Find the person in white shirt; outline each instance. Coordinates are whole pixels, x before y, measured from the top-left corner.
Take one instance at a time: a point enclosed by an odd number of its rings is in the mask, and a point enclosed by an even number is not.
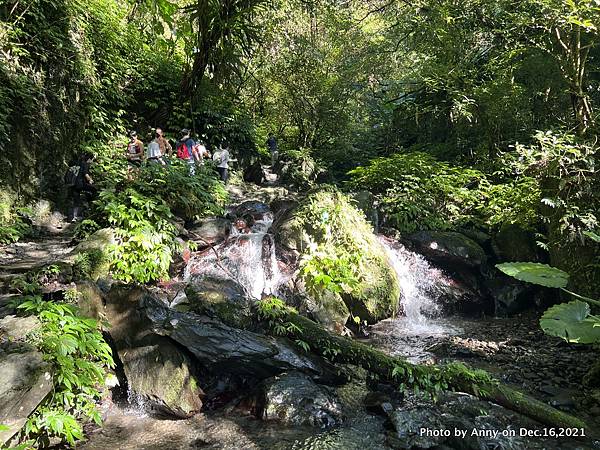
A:
[[[148,162],[155,164],[159,164],[166,165],[165,161],[164,161],[160,146],[159,139],[160,136],[157,134],[154,139],[148,144],[147,151],[147,158]]]
[[[223,143],[219,151],[215,152],[213,155],[213,159],[217,164],[217,169],[219,173],[221,180],[226,184],[228,180],[228,163],[230,158],[229,147],[228,143]]]

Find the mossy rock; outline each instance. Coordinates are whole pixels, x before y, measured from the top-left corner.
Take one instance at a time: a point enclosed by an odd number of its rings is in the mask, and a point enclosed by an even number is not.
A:
[[[203,393],[191,371],[191,360],[168,337],[149,335],[135,347],[120,350],[119,354],[129,386],[134,393],[147,401],[152,410],[161,415],[171,416],[179,418],[188,418],[199,412],[202,406],[201,398]]]
[[[341,297],[351,314],[371,323],[394,315],[397,311],[400,294],[399,281],[382,245],[378,240],[362,212],[355,207],[349,197],[333,188],[325,187],[308,195],[279,230],[280,240],[290,248],[293,242],[295,249],[310,257],[312,250],[316,245],[332,259],[341,261],[345,259],[354,262],[345,269],[354,276],[356,283],[350,287],[341,282]],[[313,284],[310,275],[304,274],[305,280],[308,286]],[[313,298],[318,302],[320,295],[313,293]]]
[[[190,309],[194,312],[216,318],[231,326],[239,328],[244,328],[252,321],[252,308],[253,302],[247,296],[242,286],[233,280],[202,276],[193,276],[185,290],[186,295],[189,301]]]
[[[337,332],[343,328],[350,316],[350,312],[342,297],[339,293],[324,290],[317,293],[311,298],[306,298],[301,311],[307,313],[316,321],[321,324],[330,331]]]
[[[110,228],[106,228],[97,231],[78,244],[76,248],[71,252],[70,259],[73,264],[73,271],[76,279],[84,279],[88,278],[95,281],[109,276],[110,263],[107,251],[108,247],[116,243],[114,230]]]

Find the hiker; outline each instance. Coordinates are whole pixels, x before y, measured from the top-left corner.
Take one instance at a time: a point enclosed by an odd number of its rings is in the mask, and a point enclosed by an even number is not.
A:
[[[142,142],[137,138],[137,134],[134,130],[129,133],[130,139],[127,148],[126,156],[129,163],[130,167],[140,167],[143,160],[144,154],[144,146]]]
[[[183,129],[180,133],[181,137],[177,144],[177,157],[187,162],[188,164],[190,177],[195,175],[195,165],[194,148],[195,144],[194,140],[190,136],[190,129]]]
[[[89,152],[85,152],[79,159],[76,165],[70,168],[69,171],[65,177],[65,181],[70,185],[70,191],[73,201],[73,206],[69,218],[71,222],[75,222],[80,219],[80,215],[83,208],[82,194],[88,201],[94,198],[97,193],[97,189],[94,185],[94,182],[90,174],[90,165],[94,159],[94,155]],[[69,174],[73,178],[67,179]],[[78,170],[73,169],[78,166]]]
[[[155,133],[157,142],[158,142],[160,148],[161,154],[163,157],[167,156],[167,157],[171,156],[172,152],[172,147],[168,140],[164,137],[162,128],[157,127]]]
[[[229,145],[224,142],[219,150],[213,154],[213,159],[217,164],[217,169],[219,173],[221,180],[226,184],[228,180],[228,164],[230,157],[229,149]]]
[[[149,163],[156,164],[167,165],[163,158],[163,154],[160,146],[159,139],[161,136],[157,131],[155,137],[149,144],[147,150],[147,159]]]
[[[271,155],[272,167],[274,167],[276,163],[278,158],[277,141],[274,135],[271,133],[268,138],[266,142],[266,144],[269,150]]]
[[[203,165],[204,163],[204,158],[210,158],[210,155],[204,143],[204,141],[200,140],[198,140],[198,141],[194,148],[194,153],[197,158],[199,162],[199,164]]]

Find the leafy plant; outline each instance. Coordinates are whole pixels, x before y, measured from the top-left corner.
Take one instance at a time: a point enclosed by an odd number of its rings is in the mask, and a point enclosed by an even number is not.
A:
[[[173,216],[168,206],[161,200],[143,195],[131,188],[118,192],[108,190],[101,192],[99,202],[109,224],[115,228],[116,243],[107,249],[109,257],[111,270],[115,278],[127,282],[135,281],[144,283],[162,278],[168,277],[168,271],[172,258],[172,253],[179,248],[175,240],[176,234],[176,228],[172,222]]]
[[[23,219],[22,214],[23,208],[18,206],[15,194],[7,189],[0,189],[0,244],[8,244],[17,241],[30,232],[30,227]]]
[[[545,312],[540,320],[540,325],[545,333],[554,336],[560,337],[566,341],[572,343],[592,344],[600,342],[600,317],[591,315],[590,307],[588,303],[577,300],[567,303],[561,303],[550,308]]]
[[[567,286],[570,275],[563,271],[545,264],[529,262],[514,262],[498,264],[495,266],[504,273],[519,280],[547,287],[558,288],[563,288]]]
[[[570,291],[566,289],[569,279],[569,274],[559,269],[540,263],[534,263],[515,262],[495,265],[497,268],[506,274],[522,281],[547,287],[558,288],[580,300],[553,306],[544,312],[540,320],[540,325],[546,334],[559,337],[568,342],[583,343],[600,343],[600,317],[591,315],[589,304],[600,306],[600,301],[589,298]]]
[[[101,425],[101,418],[95,403],[101,396],[100,387],[104,385],[106,370],[114,367],[111,350],[104,340],[97,321],[79,316],[77,309],[74,305],[44,301],[38,294],[24,297],[18,308],[23,312],[36,315],[41,323],[41,327],[35,330],[29,339],[44,354],[44,359],[50,362],[53,368],[54,389],[45,403],[34,412],[25,425],[23,436],[34,441],[36,447],[47,446],[51,437],[57,437],[70,445],[83,438],[82,423],[90,419]]]

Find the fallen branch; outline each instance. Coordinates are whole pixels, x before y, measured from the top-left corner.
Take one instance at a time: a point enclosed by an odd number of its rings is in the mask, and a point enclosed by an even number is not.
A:
[[[493,379],[484,371],[471,369],[461,364],[454,363],[443,366],[425,366],[412,364],[402,358],[390,356],[369,346],[344,337],[333,335],[316,323],[285,306],[280,300],[271,298],[259,302],[259,317],[268,322],[270,330],[276,330],[275,334],[281,334],[283,328],[288,336],[299,341],[302,346],[333,361],[357,365],[377,375],[382,379],[395,385],[402,389],[409,388],[431,392],[447,390],[469,393],[482,399],[490,401],[534,419],[543,424],[555,427],[584,428],[589,435],[591,431],[584,421],[554,408],[549,405],[508,387]]]

